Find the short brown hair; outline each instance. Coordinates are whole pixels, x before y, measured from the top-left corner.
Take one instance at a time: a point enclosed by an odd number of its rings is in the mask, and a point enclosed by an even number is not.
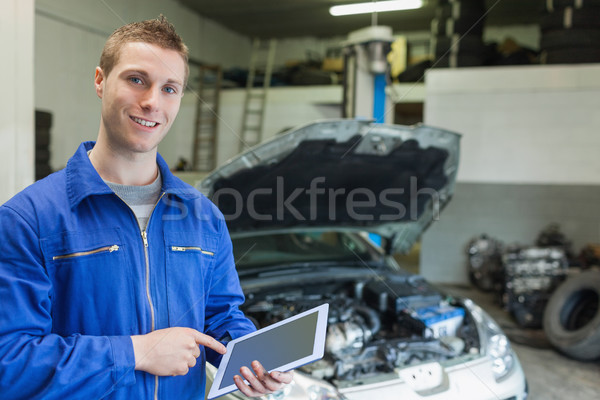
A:
[[[184,58],[185,69],[184,86],[186,85],[189,73],[188,58],[188,49],[181,38],[176,32],[174,26],[161,14],[158,18],[139,22],[130,23],[119,28],[110,35],[105,44],[101,55],[99,66],[107,77],[119,60],[120,51],[123,45],[130,42],[142,42],[156,45],[162,48],[176,51]]]

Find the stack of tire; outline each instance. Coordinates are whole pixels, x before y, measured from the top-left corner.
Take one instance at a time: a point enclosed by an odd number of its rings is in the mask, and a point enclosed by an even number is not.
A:
[[[541,63],[545,64],[586,63],[600,62],[600,0],[544,0],[544,12],[540,21],[541,34]]]
[[[50,131],[52,124],[52,114],[49,112],[37,110],[35,112],[35,179],[39,180],[53,172],[50,166],[50,151],[49,147],[50,143]]]
[[[572,358],[583,361],[600,360],[600,269],[596,268],[592,270],[584,271],[578,274],[573,274],[557,288],[551,297],[544,311],[543,320],[544,333],[552,345],[563,353]]]
[[[484,65],[486,58],[486,48],[482,38],[486,9],[484,0],[440,0],[436,12],[436,17],[432,21],[431,29],[432,37],[431,43],[432,53],[436,56],[432,67],[456,67],[479,66]]]

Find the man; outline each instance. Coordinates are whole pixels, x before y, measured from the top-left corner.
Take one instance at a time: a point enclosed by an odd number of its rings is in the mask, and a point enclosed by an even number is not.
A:
[[[235,269],[230,238],[221,214],[207,199],[172,175],[157,151],[158,143],[165,137],[178,112],[188,74],[187,49],[171,24],[162,18],[130,24],[116,30],[106,42],[95,76],[95,90],[102,103],[98,141],[82,143],[66,168],[25,189],[0,208],[0,391],[2,399],[204,399],[205,361],[217,364],[226,347],[221,343],[255,330],[238,308],[244,299]],[[292,373],[268,373],[255,361],[250,368],[244,367],[234,381],[246,396],[258,396],[275,391],[292,380]]]

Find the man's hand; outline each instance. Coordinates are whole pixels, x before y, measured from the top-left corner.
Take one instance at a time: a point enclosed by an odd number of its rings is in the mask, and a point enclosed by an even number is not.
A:
[[[239,390],[248,397],[256,397],[275,392],[283,388],[284,385],[291,383],[293,376],[293,371],[285,372],[280,372],[274,371],[269,374],[258,361],[253,361],[251,366],[252,366],[253,371],[246,367],[243,367],[239,370],[243,378],[236,374],[234,377],[234,381]],[[244,377],[249,382],[250,386],[243,382]]]
[[[221,354],[226,352],[226,347],[213,338],[194,329],[181,327],[174,327],[154,331],[144,335],[131,336],[136,362],[135,369],[143,371],[160,376],[186,375],[190,368],[196,365],[196,359],[200,354],[199,345],[210,348]]]

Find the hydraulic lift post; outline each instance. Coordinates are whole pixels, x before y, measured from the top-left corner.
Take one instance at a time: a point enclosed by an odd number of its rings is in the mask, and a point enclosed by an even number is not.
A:
[[[391,100],[386,91],[388,69],[387,54],[390,49],[390,45],[393,40],[392,29],[386,26],[371,26],[350,33],[344,49],[344,80],[343,117],[350,118],[372,119],[380,123],[393,123],[393,113],[388,111],[392,105]]]

